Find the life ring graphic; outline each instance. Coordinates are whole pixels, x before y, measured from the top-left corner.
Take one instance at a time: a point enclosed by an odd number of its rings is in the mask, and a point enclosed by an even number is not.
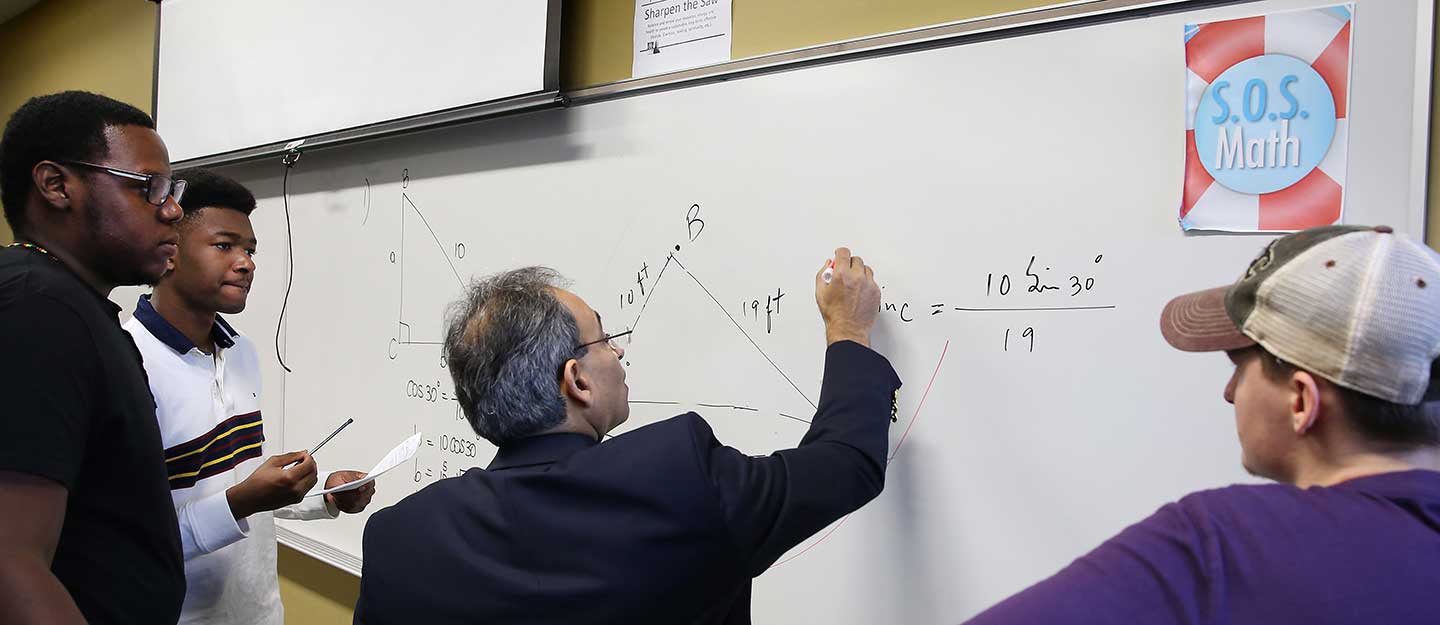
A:
[[[1337,6],[1186,26],[1185,35],[1187,86],[1185,179],[1179,220],[1184,228],[1236,231],[1287,231],[1337,223],[1342,217],[1348,131],[1348,89],[1352,12],[1349,6]]]

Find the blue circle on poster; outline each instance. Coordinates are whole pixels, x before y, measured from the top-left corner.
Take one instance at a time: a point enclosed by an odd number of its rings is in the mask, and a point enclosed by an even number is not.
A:
[[[1336,117],[1334,96],[1327,83],[1309,64],[1288,55],[1268,54],[1245,60],[1227,69],[1206,88],[1196,112],[1194,127],[1197,153],[1203,166],[1217,182],[1234,191],[1249,194],[1265,194],[1288,188],[1309,174],[1323,159],[1328,152],[1335,135]]]

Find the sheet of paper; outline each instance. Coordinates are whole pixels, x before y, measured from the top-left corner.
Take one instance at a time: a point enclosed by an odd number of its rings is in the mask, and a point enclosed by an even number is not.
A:
[[[731,57],[732,25],[732,0],[636,0],[634,27],[634,55],[632,77],[642,77],[728,61]]]
[[[420,448],[423,433],[418,432],[393,448],[368,472],[365,478],[327,489],[313,490],[305,496],[309,497],[355,489],[374,480],[385,473],[411,459]]]

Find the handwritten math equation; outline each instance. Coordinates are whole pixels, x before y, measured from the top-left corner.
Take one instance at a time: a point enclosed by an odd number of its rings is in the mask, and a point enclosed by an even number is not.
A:
[[[1104,294],[1105,254],[1097,252],[1079,257],[1060,257],[1038,253],[1018,255],[1015,261],[998,264],[964,276],[956,284],[956,299],[937,299],[921,302],[888,298],[882,285],[882,298],[877,310],[883,322],[906,326],[937,318],[980,313],[1017,313],[1032,312],[1067,313],[1113,310],[1116,304],[1093,304],[1094,299]],[[652,262],[641,260],[633,270],[631,285],[617,294],[619,309],[637,311],[634,326],[638,324],[651,297],[668,271],[682,271],[698,284],[748,338],[751,331],[772,334],[777,330],[776,321],[789,306],[783,303],[788,294],[783,285],[726,296],[710,288],[680,261],[681,244],[675,244],[658,271]],[[1005,329],[997,338],[1000,350],[1034,352],[1037,344],[1037,330],[1032,324]],[[701,204],[695,202],[684,209],[684,228],[680,230],[677,210],[677,236],[684,236],[688,243],[695,244],[705,230],[706,223]]]

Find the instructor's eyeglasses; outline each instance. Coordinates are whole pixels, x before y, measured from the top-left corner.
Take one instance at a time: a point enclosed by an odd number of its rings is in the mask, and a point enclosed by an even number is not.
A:
[[[583,350],[589,346],[600,343],[607,343],[612,350],[629,345],[631,340],[630,336],[634,330],[628,330],[623,332],[614,334],[607,334],[600,339],[580,344],[575,349],[577,352]]]
[[[149,203],[156,206],[162,206],[169,197],[173,197],[178,204],[181,199],[188,184],[183,180],[175,180],[168,175],[162,174],[146,174],[83,161],[65,160],[60,162],[72,165],[88,167],[119,177],[144,182],[146,198]]]

